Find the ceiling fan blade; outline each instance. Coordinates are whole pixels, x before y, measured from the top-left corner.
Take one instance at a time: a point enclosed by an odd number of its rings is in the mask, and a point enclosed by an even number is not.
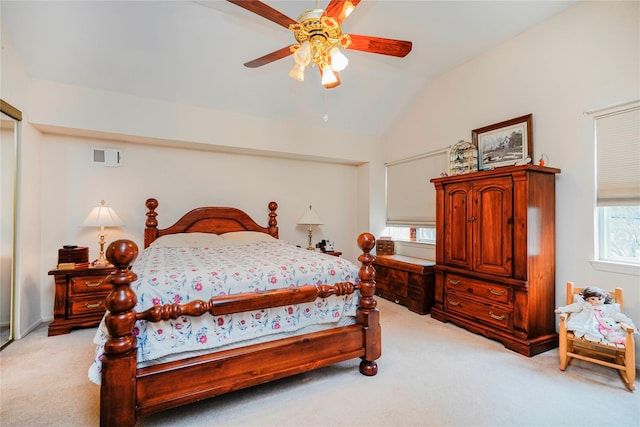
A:
[[[293,54],[289,45],[280,49],[270,53],[261,57],[248,62],[244,64],[245,67],[256,68],[286,57]]]
[[[341,25],[342,23],[350,14],[360,2],[362,0],[331,0],[322,15],[332,17],[337,20],[338,24]]]
[[[399,40],[359,35],[349,34],[351,39],[351,43],[348,49],[399,57],[404,57],[412,50],[412,42]]]
[[[257,0],[226,0],[232,3],[271,21],[288,29],[290,24],[294,24],[298,22],[262,2]]]

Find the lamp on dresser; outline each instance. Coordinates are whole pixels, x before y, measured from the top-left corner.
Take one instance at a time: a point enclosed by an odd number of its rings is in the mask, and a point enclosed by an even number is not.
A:
[[[109,263],[105,257],[104,251],[105,239],[105,227],[117,227],[123,224],[122,222],[116,213],[112,208],[105,205],[105,201],[101,200],[100,205],[92,209],[92,210],[80,226],[85,227],[100,227],[99,241],[100,249],[100,253],[98,259],[94,261],[94,265],[99,266],[107,266]]]
[[[319,217],[317,213],[313,210],[311,205],[309,205],[309,209],[305,211],[301,218],[297,222],[298,225],[308,225],[309,227],[308,232],[308,236],[309,240],[307,250],[314,250],[314,246],[312,244],[312,227],[315,225],[323,225],[322,221]]]

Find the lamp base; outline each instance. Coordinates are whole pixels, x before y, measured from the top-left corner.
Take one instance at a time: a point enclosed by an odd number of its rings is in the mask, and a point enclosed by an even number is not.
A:
[[[101,233],[99,237],[99,243],[100,247],[99,258],[93,262],[94,267],[95,266],[106,266],[110,265],[109,261],[106,259],[104,250],[105,242],[105,234]]]
[[[312,228],[310,225],[308,235],[309,238],[307,250],[315,250],[315,249],[312,244]]]

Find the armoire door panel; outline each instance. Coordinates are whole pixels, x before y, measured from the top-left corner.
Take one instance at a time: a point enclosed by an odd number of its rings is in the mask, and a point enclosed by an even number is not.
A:
[[[445,248],[445,262],[448,264],[458,266],[462,268],[471,268],[472,264],[472,248],[471,223],[469,219],[472,215],[471,192],[472,187],[468,182],[460,185],[455,184],[447,187],[447,191],[445,196],[447,209],[445,211],[445,238],[447,242],[452,242]]]
[[[473,241],[473,271],[499,275],[508,277],[512,275],[513,239],[512,227],[513,221],[512,182],[510,176],[488,180],[479,180],[474,185]]]

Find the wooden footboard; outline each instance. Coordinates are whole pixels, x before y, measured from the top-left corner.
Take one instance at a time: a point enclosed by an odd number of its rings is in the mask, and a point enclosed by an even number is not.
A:
[[[208,301],[194,301],[187,304],[168,304],[137,313],[134,309],[138,298],[129,285],[137,276],[129,269],[139,252],[136,244],[128,240],[116,240],[107,248],[107,257],[117,270],[106,279],[114,288],[106,300],[107,314],[105,319],[109,337],[105,345],[102,372],[100,422],[102,426],[133,426],[138,417],[174,407],[358,357],[362,359],[360,363],[360,373],[370,376],[377,374],[376,360],[381,356],[381,331],[375,297],[375,271],[372,265],[374,258],[370,253],[375,244],[375,237],[367,232],[358,236],[358,245],[363,252],[358,259],[362,263],[359,272],[360,284],[340,283],[335,285],[305,286],[298,288],[216,297]],[[216,315],[308,302],[331,295],[345,295],[357,291],[361,293],[354,325],[218,352],[138,369],[136,340],[132,330],[137,319],[152,321],[174,319],[182,315],[198,316],[208,313]]]

